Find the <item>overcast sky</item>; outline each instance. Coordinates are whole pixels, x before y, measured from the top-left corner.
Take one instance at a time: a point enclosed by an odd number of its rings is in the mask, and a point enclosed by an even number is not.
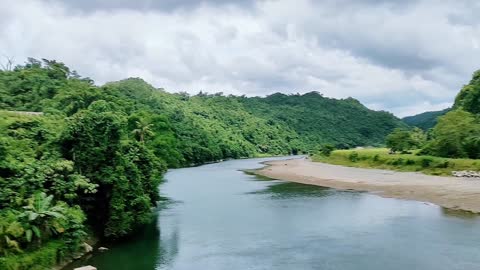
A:
[[[83,75],[90,77],[100,84],[129,77],[140,77],[157,87],[162,87],[169,91],[184,91],[195,93],[201,90],[212,92],[221,91],[228,94],[265,95],[275,92],[293,93],[318,90],[326,96],[338,98],[354,97],[372,109],[389,110],[399,117],[448,107],[463,84],[467,83],[473,71],[480,68],[480,0],[284,0],[272,1],[230,0],[135,0],[0,0],[0,53],[13,57],[16,63],[21,64],[29,57],[53,59],[63,62]]]

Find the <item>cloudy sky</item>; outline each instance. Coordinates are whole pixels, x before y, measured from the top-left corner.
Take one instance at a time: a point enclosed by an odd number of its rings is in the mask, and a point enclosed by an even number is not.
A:
[[[64,62],[84,76],[91,77],[99,84],[128,77],[141,77],[155,86],[172,91],[184,91],[195,93],[200,91],[253,95],[264,95],[276,92],[293,93],[317,90],[326,96],[338,98],[355,97],[370,108],[387,110],[401,116],[448,107],[463,84],[467,83],[473,71],[480,68],[480,0],[289,0],[267,1],[239,0],[82,0],[0,0],[0,54],[13,57],[16,63],[22,64],[27,57],[54,59]]]

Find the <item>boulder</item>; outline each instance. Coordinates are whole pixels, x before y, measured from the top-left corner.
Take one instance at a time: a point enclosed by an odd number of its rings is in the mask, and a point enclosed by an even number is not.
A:
[[[82,247],[84,252],[87,253],[89,253],[93,251],[93,247],[88,244],[85,242],[81,244],[81,248]]]
[[[89,265],[90,266],[85,266],[73,269],[76,270],[97,270],[97,268]]]

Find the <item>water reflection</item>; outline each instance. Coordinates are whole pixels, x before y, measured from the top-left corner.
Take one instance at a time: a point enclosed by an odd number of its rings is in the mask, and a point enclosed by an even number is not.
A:
[[[179,251],[179,228],[178,224],[170,227],[173,231],[167,231],[161,234],[159,240],[161,248],[162,246],[163,251],[159,257],[157,261],[157,269],[170,269]]]
[[[257,194],[267,195],[273,199],[288,199],[298,197],[304,198],[313,197],[324,197],[332,195],[335,191],[329,188],[318,186],[314,186],[302,184],[291,182],[275,181],[271,181],[272,183],[268,185],[265,189],[249,192],[246,194]]]
[[[156,266],[162,259],[166,253],[163,247],[157,239],[160,239],[160,232],[157,227],[155,221],[153,223],[143,227],[138,234],[136,234],[130,239],[116,243],[104,244],[109,247],[108,251],[101,253],[97,251],[91,256],[83,258],[64,268],[69,270],[78,267],[86,265],[93,265],[100,269],[113,269],[120,270],[143,269],[156,269]]]

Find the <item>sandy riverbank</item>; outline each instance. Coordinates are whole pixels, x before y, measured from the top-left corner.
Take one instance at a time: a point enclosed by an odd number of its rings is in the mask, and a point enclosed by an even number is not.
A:
[[[465,178],[444,177],[424,175],[420,173],[386,171],[388,170],[368,169],[354,168],[315,162],[304,159],[293,159],[289,160],[265,162],[266,167],[255,171],[256,174],[272,178],[302,183],[322,186],[340,189],[350,189],[373,192],[385,197],[389,197],[403,199],[408,199],[429,202],[448,208],[465,210],[480,213],[480,180],[474,180]]]

